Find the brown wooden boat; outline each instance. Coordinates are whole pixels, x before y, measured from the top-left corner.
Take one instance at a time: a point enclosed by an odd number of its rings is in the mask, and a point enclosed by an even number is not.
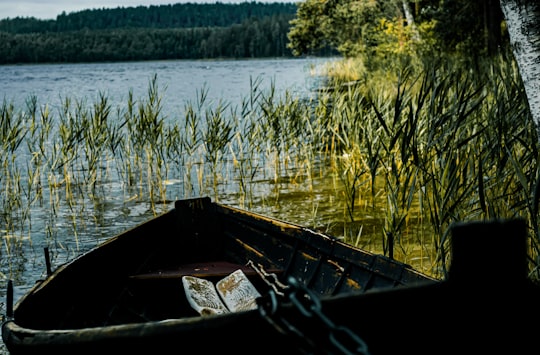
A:
[[[40,281],[13,306],[8,292],[7,312],[2,328],[2,337],[11,354],[96,354],[107,351],[120,351],[131,354],[210,353],[228,351],[238,354],[268,353],[317,354],[384,354],[407,353],[426,354],[484,352],[529,349],[536,346],[535,329],[524,319],[536,320],[540,291],[527,277],[525,252],[526,226],[522,220],[458,225],[453,229],[453,253],[448,279],[439,281],[422,274],[402,263],[352,247],[333,237],[296,225],[214,202],[207,198],[178,200],[172,210],[116,236],[101,245],[51,272],[45,280]],[[222,288],[233,293],[234,305],[223,304],[213,298]],[[488,258],[479,257],[486,251]]]

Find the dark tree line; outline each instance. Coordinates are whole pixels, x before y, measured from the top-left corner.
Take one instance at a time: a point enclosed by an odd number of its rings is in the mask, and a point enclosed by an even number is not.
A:
[[[296,4],[246,3],[236,4],[183,4],[128,8],[86,10],[79,12],[59,15],[56,20],[40,20],[33,18],[4,19],[0,21],[0,64],[19,63],[73,62],[217,58],[289,57],[293,55],[287,47],[290,22],[295,16]]]
[[[120,7],[112,9],[92,9],[69,13],[62,12],[55,20],[42,20],[34,18],[8,18],[0,20],[0,32],[19,33],[50,32],[59,32],[74,31],[86,29],[90,30],[128,28],[184,28],[207,27],[227,27],[235,24],[239,24],[250,18],[263,18],[281,14],[296,15],[297,5],[293,3],[270,3],[246,2],[235,4],[226,4],[217,2],[213,4],[201,4],[189,3],[169,5],[128,7]]]

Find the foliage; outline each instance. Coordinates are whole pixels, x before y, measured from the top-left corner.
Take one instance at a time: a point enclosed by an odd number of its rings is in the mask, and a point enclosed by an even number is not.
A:
[[[327,46],[335,48],[346,57],[357,55],[373,44],[374,26],[384,13],[392,12],[391,2],[377,2],[373,0],[349,1],[322,1],[308,0],[299,4],[296,18],[291,21],[291,30],[289,34],[290,47],[295,56],[318,50]]]
[[[437,8],[432,7],[424,13],[424,17],[434,20],[436,24],[434,30],[438,39],[447,51],[466,53],[477,55],[488,53],[492,54],[497,52],[497,48],[502,42],[503,33],[501,27],[503,20],[503,16],[499,1],[490,0],[478,1],[456,0],[444,0]]]
[[[336,157],[347,157],[348,165],[340,167],[347,201],[359,200],[358,196],[371,196],[372,208],[356,214],[356,222],[364,226],[370,221],[361,214],[373,215],[380,208],[386,215],[381,222],[384,251],[387,255],[423,253],[410,244],[410,238],[418,238],[426,245],[430,245],[437,256],[439,266],[443,266],[448,259],[448,230],[453,222],[521,217],[529,221],[531,236],[529,253],[531,262],[531,271],[538,272],[538,248],[540,240],[537,224],[538,217],[539,151],[537,130],[527,107],[527,101],[517,67],[509,52],[494,58],[481,60],[477,70],[473,70],[458,57],[427,56],[419,63],[407,63],[378,71],[367,71],[355,85],[328,92],[331,111],[314,124],[321,127],[320,141],[324,142],[335,137],[341,144],[334,144]],[[412,221],[426,221],[429,228],[417,228],[417,222]],[[362,242],[354,233],[348,238]],[[434,237],[429,242],[420,236]]]
[[[504,33],[501,27],[503,19],[498,1],[486,0],[479,1],[455,0],[410,2],[406,0],[398,1],[366,0],[335,0],[329,1],[307,0],[299,4],[297,16],[291,23],[291,29],[289,33],[290,47],[294,56],[313,52],[324,46],[330,46],[338,50],[344,57],[357,56],[370,57],[381,52],[388,54],[399,52],[410,46],[404,44],[414,42],[416,46],[434,45],[448,53],[477,54],[485,53],[494,54],[504,40]],[[410,8],[410,3],[414,4],[414,11]]]

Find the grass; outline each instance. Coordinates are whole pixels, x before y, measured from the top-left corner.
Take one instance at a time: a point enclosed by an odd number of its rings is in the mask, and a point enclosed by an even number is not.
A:
[[[34,97],[29,98],[26,107],[18,109],[6,101],[0,106],[2,149],[0,171],[2,217],[1,221],[6,252],[31,240],[32,208],[45,204],[51,221],[68,205],[73,235],[87,225],[89,210],[103,211],[112,200],[148,202],[155,214],[168,201],[202,195],[328,232],[350,243],[408,263],[433,276],[443,278],[449,258],[448,230],[451,224],[458,221],[521,217],[529,220],[531,233],[529,246],[531,276],[535,277],[539,262],[538,197],[540,189],[540,171],[537,129],[528,111],[526,99],[515,63],[503,56],[485,62],[480,72],[472,72],[458,62],[434,60],[410,67],[398,67],[391,73],[367,72],[350,61],[338,64],[337,82],[355,80],[355,84],[323,90],[314,98],[297,98],[287,92],[280,96],[272,89],[266,92],[258,91],[259,80],[253,80],[251,91],[238,108],[223,101],[214,106],[207,102],[204,87],[199,93],[197,101],[186,103],[184,113],[175,117],[163,117],[157,76],[150,79],[147,97],[137,99],[130,93],[126,107],[112,108],[105,95],[99,95],[93,103],[65,101],[61,111],[53,112]],[[47,239],[57,243],[53,230],[54,222],[47,222]],[[95,222],[100,225],[100,213],[94,213]],[[14,235],[31,235],[26,239],[9,237]]]

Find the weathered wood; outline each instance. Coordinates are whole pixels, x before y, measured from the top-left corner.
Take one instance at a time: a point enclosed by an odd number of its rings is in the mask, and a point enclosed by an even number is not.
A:
[[[129,276],[132,279],[142,279],[140,280],[149,279],[179,279],[184,276],[205,277],[224,277],[237,270],[240,269],[248,275],[255,275],[256,273],[251,267],[225,261],[210,261],[208,262],[203,262],[183,264],[173,269],[158,270],[150,273],[143,273]],[[274,270],[275,272],[279,272],[279,270]]]
[[[400,262],[356,248],[334,237],[297,225],[218,203],[213,203],[208,197],[176,201],[174,209],[111,238],[92,250],[59,267],[20,298],[2,326],[2,337],[11,355],[44,354],[99,354],[118,348],[130,354],[158,354],[177,353],[179,348],[195,344],[198,353],[212,353],[230,351],[239,354],[252,354],[255,349],[237,338],[247,333],[255,344],[262,344],[268,353],[295,352],[293,343],[283,338],[253,309],[259,293],[265,296],[270,288],[263,278],[247,265],[254,264],[277,276],[283,284],[292,277],[322,298],[332,298],[342,295],[362,295],[374,290],[401,288],[440,282]],[[184,287],[206,292],[204,298],[186,297]],[[199,316],[194,307],[201,313],[214,316]],[[342,310],[343,315],[349,315],[349,310]],[[254,288],[244,282],[247,278]]]

